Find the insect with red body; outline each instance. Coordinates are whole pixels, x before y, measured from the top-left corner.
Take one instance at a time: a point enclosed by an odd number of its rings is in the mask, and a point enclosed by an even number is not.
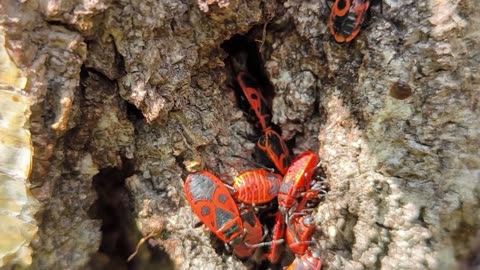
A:
[[[242,202],[250,204],[259,204],[266,203],[274,199],[277,195],[281,184],[282,178],[280,175],[273,173],[267,171],[263,169],[256,169],[244,172],[237,176],[234,180],[233,187],[235,191],[234,196],[236,198]]]
[[[281,213],[277,211],[276,213],[276,217],[274,227],[272,233],[272,242],[277,241],[283,238],[285,233],[285,222]],[[281,243],[279,244],[275,244],[271,245],[269,252],[266,254],[266,258],[273,264],[278,263],[283,250]]]
[[[250,208],[245,208],[240,211],[241,218],[243,222],[243,226],[246,233],[245,234],[243,241],[232,245],[233,251],[236,256],[240,258],[244,258],[250,256],[253,252],[254,248],[258,246],[257,244],[263,240],[263,229],[262,225],[252,209]]]
[[[359,32],[363,22],[366,16],[366,13],[370,5],[370,0],[336,0],[332,6],[330,15],[329,20],[329,27],[330,31],[334,38],[336,42],[342,43],[343,42],[350,42]]]
[[[263,169],[256,169],[247,171],[239,175],[234,179],[233,188],[235,190],[234,197],[242,202],[251,204],[264,203],[271,201],[276,197],[281,184],[282,178],[280,175],[269,172]],[[283,242],[284,230],[276,227],[273,230],[272,241],[264,245],[271,245],[272,253],[275,253],[274,257],[278,258],[280,254],[278,250]],[[255,240],[263,238],[262,237],[260,228],[260,234],[258,234],[258,228],[262,225],[254,225],[256,226],[249,225],[253,227],[247,230],[256,231],[257,233],[252,233],[251,237]],[[257,244],[259,241],[253,241],[247,236],[244,242]],[[252,220],[252,218],[242,218],[245,220]],[[282,217],[282,223],[277,226],[284,226]],[[244,227],[248,226],[244,221]],[[254,216],[256,221],[259,220]]]
[[[184,189],[186,197],[193,211],[208,228],[219,238],[224,242],[234,246],[242,243],[244,230],[243,223],[237,206],[229,191],[218,177],[207,171],[201,171],[201,172],[189,175],[184,184]]]
[[[320,270],[322,265],[321,262],[320,258],[320,254],[316,250],[314,251],[308,252],[303,255],[304,256],[298,257],[284,270]]]
[[[184,189],[186,197],[193,211],[200,219],[219,239],[233,247],[233,252],[240,258],[244,258],[250,256],[256,247],[270,245],[279,243],[284,241],[258,243],[263,240],[263,235],[262,226],[252,209],[245,209],[239,210],[235,201],[228,189],[218,177],[207,171],[203,171],[189,175],[184,184]]]
[[[280,212],[277,211],[276,214],[275,224],[272,233],[272,240],[269,242],[260,243],[255,246],[267,246],[267,245],[271,246],[269,251],[266,255],[265,253],[263,258],[268,259],[271,263],[275,264],[279,262],[280,256],[283,251],[283,246],[284,240],[283,238],[285,234],[285,223],[283,217]]]
[[[263,131],[267,129],[270,125],[271,117],[267,100],[266,100],[261,91],[260,87],[254,78],[247,73],[242,71],[237,73],[236,79],[242,91],[248,102],[253,113],[256,118],[256,126]]]
[[[256,146],[256,154],[258,160],[263,160],[267,167],[273,165],[283,176],[287,171],[291,161],[290,152],[285,142],[281,136],[277,132],[270,128],[264,130],[264,135],[261,137],[259,139]]]
[[[312,181],[311,180],[313,172],[317,165],[319,160],[318,155],[310,151],[305,151],[299,155],[293,160],[284,177],[284,180],[280,188],[278,195],[278,199],[279,209],[284,216],[288,226],[290,223],[290,216],[296,212],[298,213],[303,210],[308,200],[317,196],[319,191],[310,189]]]
[[[255,204],[258,203],[265,203],[274,199],[277,195],[281,184],[282,178],[280,175],[269,172],[263,169],[252,170],[247,171],[237,176],[234,180],[233,187],[235,191],[234,196],[239,200],[245,203]],[[271,245],[269,253],[265,256],[271,263],[277,263],[280,257],[282,250],[282,246],[285,229],[285,224],[282,215],[277,211],[276,220],[272,233],[272,240],[264,245]],[[245,242],[250,242],[246,237]],[[261,234],[259,238],[258,235],[256,239],[261,238]],[[262,243],[258,245],[263,245]]]
[[[286,242],[288,246],[292,252],[299,255],[303,255],[307,250],[309,246],[313,243],[311,239],[315,229],[313,217],[309,215],[294,215],[294,216],[291,220],[293,231],[289,230],[286,231]]]

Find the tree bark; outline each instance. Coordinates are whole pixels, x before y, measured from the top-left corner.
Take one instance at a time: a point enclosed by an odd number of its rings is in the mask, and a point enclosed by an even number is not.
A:
[[[8,123],[4,132],[30,132],[32,137],[22,141],[12,155],[33,147],[32,171],[27,181],[30,162],[15,165],[26,176],[14,177],[1,165],[0,188],[10,192],[19,182],[22,191],[14,198],[30,202],[19,204],[21,211],[2,205],[2,211],[11,211],[0,222],[5,223],[8,216],[22,217],[15,232],[0,231],[0,240],[9,235],[23,235],[2,242],[10,248],[7,252],[0,251],[0,267],[29,267],[33,269],[137,268],[218,269],[253,268],[253,260],[242,262],[227,252],[203,227],[193,228],[194,217],[183,195],[183,181],[188,173],[202,169],[211,170],[226,182],[253,165],[232,156],[239,155],[251,159],[255,143],[249,137],[254,129],[236,105],[224,42],[238,34],[254,41],[261,57],[257,68],[264,71],[274,91],[272,121],[281,128],[283,137],[294,141],[294,154],[311,149],[319,154],[330,190],[314,212],[317,228],[314,240],[321,249],[323,269],[472,269],[479,267],[480,239],[480,154],[479,72],[480,12],[474,0],[431,0],[383,1],[383,5],[370,7],[371,14],[358,36],[349,44],[336,44],[328,31],[329,10],[323,1],[253,1],[231,0],[209,5],[199,0],[203,13],[193,1],[172,0],[152,1],[67,1],[4,1],[0,4],[2,41],[0,77],[1,121],[7,106],[29,124],[19,126]],[[149,239],[140,248],[133,260],[127,263],[140,238],[148,235]],[[21,100],[25,110],[9,103],[13,96]],[[0,146],[10,149],[5,136]]]

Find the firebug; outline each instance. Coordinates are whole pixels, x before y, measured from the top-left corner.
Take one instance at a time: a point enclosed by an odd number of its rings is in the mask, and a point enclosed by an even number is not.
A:
[[[273,241],[284,238],[285,232],[285,222],[281,213],[277,211],[276,214],[275,218],[275,222],[272,233],[272,241]],[[270,262],[274,264],[279,262],[283,249],[283,245],[279,244],[273,244],[275,245],[271,245],[270,249],[266,256],[266,257]]]
[[[244,172],[237,176],[234,180],[233,187],[235,190],[234,196],[242,202],[252,204],[260,204],[268,202],[274,199],[277,195],[281,184],[282,178],[280,175],[273,173],[267,171],[263,169],[257,169]]]
[[[289,224],[289,217],[296,211],[301,211],[307,200],[317,195],[318,191],[310,190],[311,181],[312,175],[318,163],[318,155],[310,151],[306,151],[297,156],[292,162],[286,173],[282,184],[279,191],[278,198],[279,209],[285,217],[288,226]]]
[[[267,129],[270,125],[271,115],[267,101],[261,92],[261,88],[254,78],[246,72],[241,71],[236,75],[237,82],[241,89],[249,104],[255,118],[256,118],[256,122],[257,128],[261,129],[262,131]]]
[[[199,218],[219,239],[233,247],[234,254],[241,258],[249,257],[256,247],[283,243],[283,238],[276,241],[258,243],[264,238],[261,224],[252,209],[248,208],[239,209],[229,190],[217,176],[207,171],[202,171],[188,176],[184,184],[184,189],[187,200],[193,211]]]
[[[333,36],[336,42],[342,43],[345,42],[350,42],[359,32],[364,20],[365,20],[366,14],[370,4],[370,0],[335,0],[335,1],[331,9],[329,20],[329,26],[330,32]]]
[[[244,231],[241,216],[235,201],[227,188],[219,178],[213,174],[207,171],[202,171],[188,176],[184,184],[184,189],[187,200],[193,211],[208,228],[219,238],[226,243],[239,243]]]
[[[285,236],[286,242],[291,251],[296,254],[301,255],[305,253],[312,242],[312,236],[315,230],[314,219],[309,215],[296,215],[291,220],[293,230],[288,229]]]
[[[256,153],[257,159],[262,160],[268,166],[272,165],[283,175],[286,173],[291,161],[290,153],[289,149],[286,144],[282,137],[275,131],[271,127],[265,130],[263,135],[259,139],[256,146]]]

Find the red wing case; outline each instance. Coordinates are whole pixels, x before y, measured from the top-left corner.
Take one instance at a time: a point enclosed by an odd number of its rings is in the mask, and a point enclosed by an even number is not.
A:
[[[268,104],[261,91],[260,87],[254,78],[248,74],[244,72],[239,72],[237,76],[237,81],[241,89],[249,104],[252,111],[256,118],[257,122],[258,128],[262,130],[266,130],[270,125],[271,115]]]
[[[246,247],[245,243],[252,245],[258,244],[262,239],[263,235],[263,230],[262,225],[257,217],[253,211],[253,209],[244,209],[241,213],[241,217],[243,222],[243,226],[246,232],[243,240],[239,244],[233,245],[233,252],[236,256],[240,258],[244,258],[250,256],[256,248]]]
[[[313,218],[310,216],[295,216],[292,220],[292,225],[293,231],[291,231],[289,227],[286,232],[286,240],[287,244],[292,252],[298,255],[303,255],[307,250],[310,245],[315,228]]]
[[[283,217],[281,213],[277,211],[274,227],[272,233],[272,241],[275,241],[283,238],[285,234],[285,222]],[[283,243],[281,244],[275,244],[271,246],[269,251],[266,257],[270,262],[274,264],[278,263],[280,259],[280,255],[282,254],[283,250]]]
[[[283,179],[284,179],[279,191],[278,198],[279,206],[289,208],[293,206],[301,195],[301,193],[306,191],[310,188],[311,180],[312,175],[317,165],[319,160],[318,155],[313,152],[309,151],[305,151],[296,157],[292,162],[285,175]]]
[[[243,233],[243,225],[238,208],[234,200],[229,191],[218,177],[207,171],[202,171],[188,176],[184,184],[184,189],[187,200],[193,211],[199,218],[218,238],[227,243],[239,236]]]
[[[281,136],[277,132],[270,128],[264,131],[264,135],[258,140],[257,145],[257,149],[256,153],[259,159],[261,159],[265,163],[269,165],[272,164],[283,176],[286,172],[291,162],[290,152],[285,142]]]

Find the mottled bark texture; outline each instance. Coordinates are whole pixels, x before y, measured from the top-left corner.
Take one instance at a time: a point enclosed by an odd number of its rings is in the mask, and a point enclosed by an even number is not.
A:
[[[30,125],[34,149],[33,170],[30,179],[33,195],[42,205],[36,217],[40,229],[31,243],[33,269],[78,269],[108,267],[126,267],[126,259],[141,236],[156,232],[142,247],[130,267],[175,267],[179,269],[243,269],[251,265],[226,254],[204,227],[192,228],[193,216],[183,196],[183,179],[190,172],[203,168],[213,171],[228,182],[251,164],[231,156],[240,155],[250,158],[254,144],[247,138],[253,129],[236,105],[235,97],[227,82],[226,52],[219,45],[236,34],[245,34],[256,42],[264,61],[264,67],[276,93],[273,103],[273,122],[280,126],[285,138],[295,138],[295,153],[309,149],[319,153],[330,191],[314,213],[319,229],[315,238],[321,248],[325,269],[448,269],[473,267],[479,261],[480,141],[479,87],[480,83],[480,10],[475,0],[384,0],[382,10],[376,5],[358,37],[349,44],[339,45],[332,41],[327,29],[328,10],[323,1],[260,1],[232,0],[227,7],[209,6],[208,14],[198,10],[197,1],[173,0],[94,0],[39,0],[23,1],[5,0],[0,5],[4,46],[11,60],[27,79],[24,92],[32,99]]]

